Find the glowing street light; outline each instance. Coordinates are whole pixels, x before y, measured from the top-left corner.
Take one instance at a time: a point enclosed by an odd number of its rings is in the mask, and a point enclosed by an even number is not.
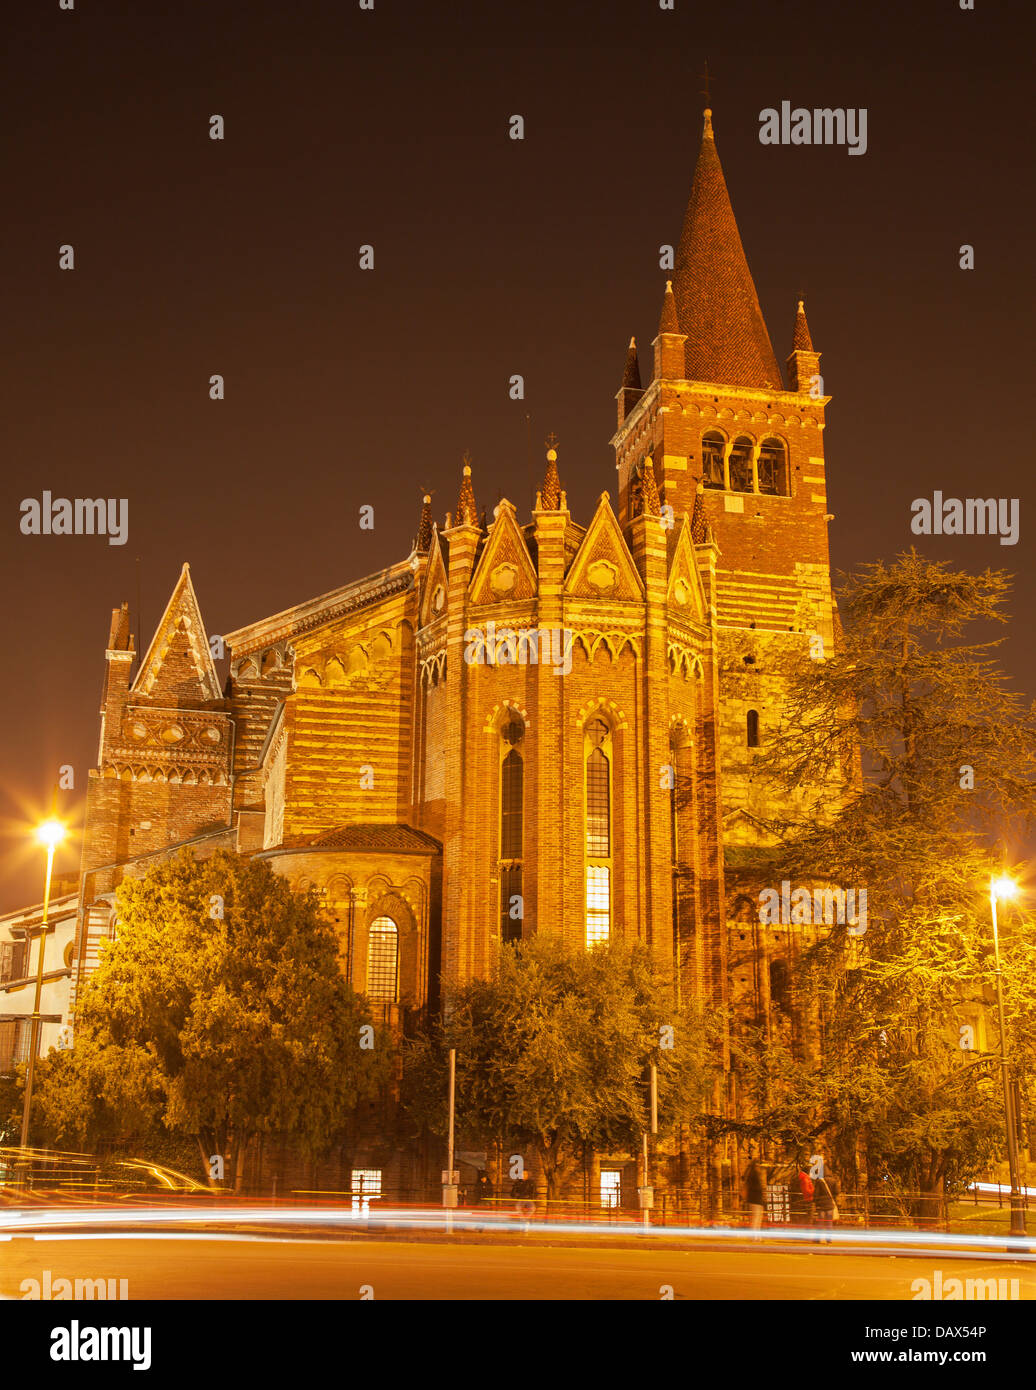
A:
[[[47,859],[42,917],[39,932],[39,945],[34,1007],[31,1017],[31,1029],[21,1132],[21,1147],[24,1151],[28,1147],[29,1125],[35,1066],[41,1031],[41,1005],[44,974],[46,934],[52,929],[48,926],[48,917],[54,855],[57,847],[65,838],[67,830],[64,824],[54,816],[36,828],[36,839],[47,848]]]
[[[1026,1235],[1025,1216],[1019,1176],[1016,1125],[1008,1056],[998,935],[997,902],[1012,900],[1020,894],[1019,886],[1007,875],[990,878],[990,902],[993,934],[996,990],[999,1020],[1001,1064],[1007,1134],[1008,1159],[1011,1189],[1010,1202],[1011,1215],[1010,1228],[1012,1234]]]
[[[49,848],[56,848],[63,840],[68,832],[65,825],[57,819],[49,819],[38,826],[35,833],[38,841]]]

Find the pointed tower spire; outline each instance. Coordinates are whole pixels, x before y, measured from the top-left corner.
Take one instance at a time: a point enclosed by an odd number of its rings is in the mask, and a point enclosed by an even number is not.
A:
[[[713,136],[711,110],[705,109],[702,141],[675,261],[674,288],[679,325],[686,334],[686,378],[699,381],[713,381],[727,385],[781,389],[781,378],[735,220]]]
[[[626,416],[643,394],[640,375],[638,355],[635,338],[631,336],[628,347],[625,360],[622,384],[617,394],[618,412],[618,425],[621,426]]]
[[[704,493],[704,484],[699,481],[696,491],[692,516],[690,525],[692,542],[697,545],[704,544],[710,539],[710,529],[705,512]]]
[[[548,439],[547,466],[542,486],[537,501],[537,510],[560,510],[561,502],[561,490],[557,462],[556,438],[552,432]]]
[[[476,502],[471,479],[471,468],[469,455],[465,451],[463,474],[455,521],[456,526],[467,525],[478,526],[479,522]]]
[[[790,390],[804,393],[813,392],[816,384],[822,383],[819,370],[820,354],[814,350],[811,336],[806,317],[803,300],[799,299],[797,307],[793,340],[793,348],[787,359]],[[818,395],[823,395],[822,384]]]
[[[430,550],[433,534],[433,525],[431,505],[431,494],[427,492],[423,495],[423,500],[415,549],[420,554],[427,554]]]

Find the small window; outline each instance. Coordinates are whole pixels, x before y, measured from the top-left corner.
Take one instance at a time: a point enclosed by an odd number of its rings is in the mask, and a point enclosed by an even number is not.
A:
[[[382,1197],[382,1169],[351,1169],[352,1210],[354,1214],[368,1215],[371,1200]]]
[[[608,1170],[603,1168],[600,1174],[601,1208],[610,1210],[619,1208],[621,1199],[621,1170],[617,1169]]]
[[[746,727],[747,735],[747,746],[750,748],[755,748],[760,746],[760,737],[759,712],[751,708],[747,713]]]

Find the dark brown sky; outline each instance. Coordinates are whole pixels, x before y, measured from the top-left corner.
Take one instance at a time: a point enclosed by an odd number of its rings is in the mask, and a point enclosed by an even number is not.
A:
[[[61,805],[75,814],[95,753],[110,608],[136,596],[135,559],[140,555],[145,645],[184,560],[189,559],[209,632],[227,631],[404,557],[416,528],[420,484],[436,488],[436,516],[455,506],[462,450],[471,449],[479,506],[508,494],[528,514],[527,410],[537,464],[549,429],[561,438],[561,473],[575,517],[587,522],[598,493],[615,488],[610,438],[626,340],[653,338],[663,285],[656,248],[677,239],[701,131],[701,63],[711,63],[717,144],[778,360],[789,352],[795,298],[803,290],[829,393],[827,448],[833,560],[840,569],[908,547],[911,500],[932,494],[1021,498],[1021,542],[1013,548],[977,537],[919,543],[926,552],[967,566],[1015,569],[1017,626],[1003,659],[1026,690],[1036,685],[1029,625],[1036,583],[1028,526],[1032,186],[1031,103],[1019,9],[981,1],[871,5],[676,2],[673,14],[649,0],[490,4],[379,0],[368,14],[352,0],[132,3],[78,0],[72,13],[51,4],[18,6],[7,15],[3,271],[2,708],[5,754],[0,782],[0,908],[39,896],[40,854],[24,850],[24,810],[43,804],[60,763],[76,768],[77,788]],[[130,542],[120,549],[93,537],[22,537],[18,504],[47,490],[56,496],[129,498]],[[796,105],[868,108],[868,151],[759,145],[759,111],[786,98]],[[508,400],[510,374],[525,375],[527,402]],[[226,376],[226,401],[208,401],[210,374]],[[376,271],[358,270],[358,246],[375,245]],[[975,244],[976,271],[958,269],[958,246]],[[60,244],[75,245],[76,270],[58,271]],[[525,142],[507,139],[511,114],[525,117]],[[210,114],[224,115],[226,140],[208,139]],[[374,533],[359,531],[360,505],[375,506]]]

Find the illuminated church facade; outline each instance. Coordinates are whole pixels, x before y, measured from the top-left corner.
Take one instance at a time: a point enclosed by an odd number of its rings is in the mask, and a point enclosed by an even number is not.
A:
[[[222,846],[265,858],[297,887],[316,889],[336,926],[345,974],[394,1025],[437,1007],[450,985],[489,974],[500,942],[547,931],[582,946],[610,938],[639,939],[671,967],[681,998],[747,1005],[763,1018],[782,1005],[775,982],[791,948],[784,930],[763,931],[732,903],[731,872],[740,852],[767,839],[768,793],[752,768],[781,712],[781,663],[831,649],[837,624],[829,577],[823,385],[801,302],[782,377],[747,264],[707,114],[691,193],[655,337],[646,355],[631,340],[617,402],[615,496],[603,490],[593,515],[578,521],[567,508],[563,461],[551,447],[531,517],[503,499],[488,518],[477,509],[479,485],[497,487],[465,462],[455,509],[437,526],[426,495],[411,553],[385,570],[223,635],[231,672],[223,687],[186,564],[148,649],[138,661],[127,604],[114,611],[108,637],[97,768],[91,771],[71,975],[71,1006],[112,928],[116,884],[185,846],[201,855]]]

